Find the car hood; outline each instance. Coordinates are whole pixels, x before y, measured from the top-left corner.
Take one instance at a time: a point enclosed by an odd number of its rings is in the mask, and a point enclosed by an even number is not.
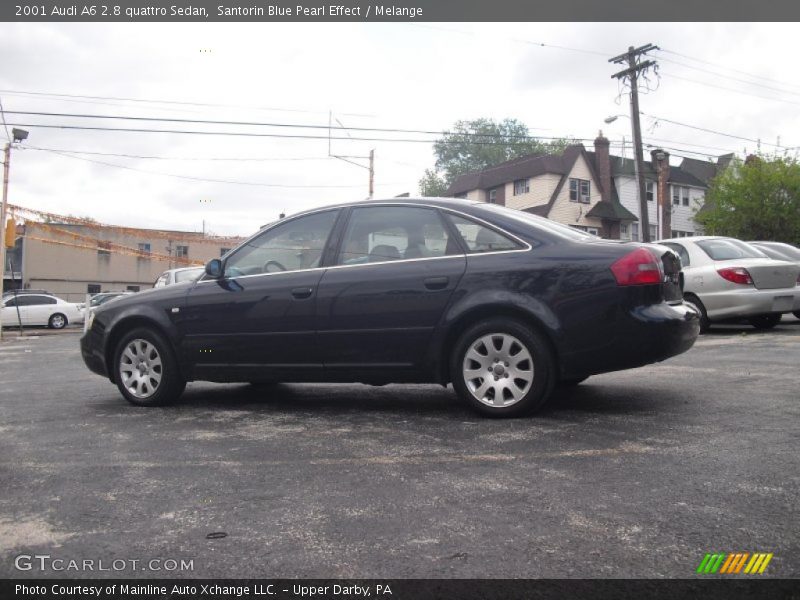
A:
[[[185,282],[157,288],[153,288],[132,294],[119,297],[111,301],[106,302],[94,308],[95,314],[99,315],[103,313],[120,310],[133,305],[145,302],[154,302],[174,300],[182,300],[195,282]]]

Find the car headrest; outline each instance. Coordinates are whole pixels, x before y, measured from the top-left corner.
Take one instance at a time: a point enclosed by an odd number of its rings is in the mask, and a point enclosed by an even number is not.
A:
[[[369,262],[378,262],[388,260],[397,260],[402,258],[397,247],[390,245],[381,244],[374,247],[369,254]]]

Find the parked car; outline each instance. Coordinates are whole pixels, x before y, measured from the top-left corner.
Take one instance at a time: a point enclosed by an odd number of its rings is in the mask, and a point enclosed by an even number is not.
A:
[[[127,291],[121,291],[117,292],[102,292],[92,295],[90,299],[89,306],[90,309],[95,308],[107,302],[123,296],[131,294],[135,292]]]
[[[747,242],[760,250],[771,258],[779,260],[785,260],[796,263],[800,267],[800,248],[785,243],[777,242]],[[794,316],[800,319],[800,310],[793,311]],[[800,285],[800,279],[797,284]]]
[[[191,285],[149,290],[99,307],[80,345],[87,368],[112,380],[126,399],[136,405],[157,405],[176,399],[190,380],[272,382],[452,383],[460,397],[487,416],[516,416],[542,406],[556,384],[573,385],[594,374],[641,366],[686,352],[699,334],[699,314],[683,302],[679,281],[680,261],[675,253],[664,247],[606,241],[534,215],[485,203],[428,198],[361,202],[317,209],[288,217],[258,232],[222,258],[210,260],[201,279]]]
[[[204,271],[204,267],[190,267],[186,268],[171,269],[166,271],[161,274],[154,284],[154,287],[157,288],[184,282],[193,281],[200,277]]]
[[[800,310],[800,265],[784,260],[774,260],[752,245],[732,238],[713,236],[697,236],[689,238],[677,238],[658,242],[675,250],[682,259],[684,278],[684,299],[701,314],[701,330],[706,331],[712,322],[736,319],[745,319],[757,329],[770,329],[780,321],[782,314]]]
[[[2,322],[5,327],[17,326],[20,322],[24,326],[41,326],[45,325],[53,329],[62,329],[70,323],[76,324],[84,322],[84,314],[79,304],[68,302],[51,294],[27,293],[16,295],[4,295],[2,301]]]

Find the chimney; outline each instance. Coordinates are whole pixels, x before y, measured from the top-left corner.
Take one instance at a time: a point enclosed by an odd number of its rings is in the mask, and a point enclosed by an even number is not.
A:
[[[598,137],[594,140],[595,156],[595,164],[599,179],[601,190],[601,197],[603,201],[611,201],[611,168],[609,150],[610,143],[608,139],[604,137],[602,131],[599,131]]]
[[[658,211],[658,221],[659,225],[658,234],[658,239],[671,238],[671,223],[672,203],[669,192],[669,180],[670,174],[669,153],[661,149],[656,149],[651,152],[651,164],[657,175],[656,196]]]

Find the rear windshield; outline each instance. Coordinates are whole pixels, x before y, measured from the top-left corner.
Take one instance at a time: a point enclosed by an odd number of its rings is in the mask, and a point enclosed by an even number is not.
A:
[[[717,261],[733,260],[747,258],[767,258],[767,256],[759,250],[752,246],[743,242],[732,239],[709,239],[695,242],[712,260]]]
[[[514,220],[523,222],[545,230],[550,233],[576,241],[595,241],[599,238],[593,235],[536,215],[522,211],[508,208],[494,204],[487,204],[481,207],[500,214],[506,217]]]
[[[794,260],[800,260],[800,249],[785,243],[777,242],[769,245],[770,248],[773,248],[779,252]]]
[[[197,269],[191,269],[184,271],[175,271],[175,277],[176,283],[181,282],[192,280],[197,278],[203,273],[204,269],[202,267]]]

